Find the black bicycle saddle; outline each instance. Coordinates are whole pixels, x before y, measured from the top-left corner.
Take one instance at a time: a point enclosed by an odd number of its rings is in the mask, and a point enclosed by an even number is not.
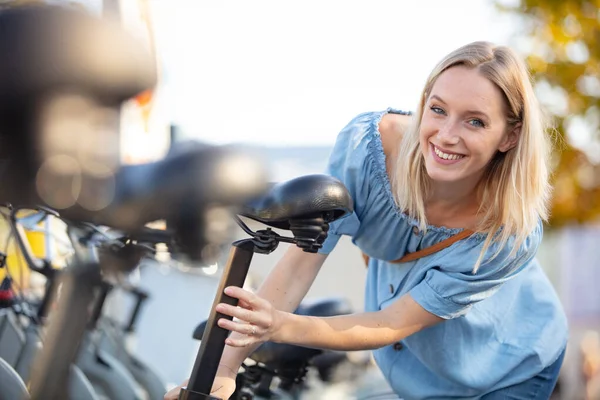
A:
[[[322,217],[327,224],[353,212],[353,204],[352,199],[346,187],[336,178],[322,174],[312,174],[303,176],[273,185],[264,194],[246,203],[237,214],[276,228],[290,230],[291,226],[290,221],[310,219]]]

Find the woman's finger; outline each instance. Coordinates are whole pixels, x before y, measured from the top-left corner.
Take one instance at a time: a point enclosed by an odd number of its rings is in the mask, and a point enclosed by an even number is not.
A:
[[[225,288],[224,293],[229,296],[236,298],[242,302],[243,302],[249,306],[249,308],[257,308],[261,306],[262,299],[254,293],[244,289],[238,287],[232,286],[228,286],[230,287]]]
[[[231,316],[235,319],[261,327],[265,328],[269,328],[271,325],[271,318],[270,314],[262,310],[256,311],[230,305],[223,303],[219,303],[216,308],[216,311],[225,315]]]
[[[216,308],[216,311],[225,315],[227,315],[249,323],[257,323],[260,319],[258,316],[259,313],[254,311],[243,308],[230,305],[223,303],[219,303]]]
[[[225,341],[226,345],[233,347],[247,347],[259,342],[260,341],[251,336],[243,335],[244,336],[234,337],[228,337]]]
[[[252,305],[243,300],[239,300],[238,302],[238,306],[244,308],[248,309],[252,309]]]
[[[218,320],[218,325],[223,328],[232,331],[240,333],[245,335],[252,336],[260,337],[264,331],[255,325],[250,324],[246,323],[242,323],[231,321],[227,319],[222,318]]]

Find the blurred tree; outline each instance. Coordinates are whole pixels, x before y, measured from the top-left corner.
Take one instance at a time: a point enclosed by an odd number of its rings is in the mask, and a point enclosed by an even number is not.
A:
[[[567,224],[600,220],[600,6],[600,0],[523,0],[509,1],[493,0],[500,11],[506,12],[518,19],[522,28],[515,39],[515,47],[526,55],[536,86],[538,97],[555,118],[559,142],[567,146],[560,146],[556,154],[554,177],[554,194],[551,212],[551,227],[557,227]]]

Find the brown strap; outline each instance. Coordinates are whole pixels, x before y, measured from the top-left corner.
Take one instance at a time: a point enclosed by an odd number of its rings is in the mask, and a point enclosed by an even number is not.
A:
[[[399,259],[389,262],[394,263],[401,263],[413,261],[420,258],[428,256],[444,249],[450,246],[456,242],[470,236],[474,233],[473,231],[468,229],[464,229],[464,230],[448,238],[433,245],[412,253],[408,253]],[[362,256],[367,266],[369,261],[369,256],[363,253]]]

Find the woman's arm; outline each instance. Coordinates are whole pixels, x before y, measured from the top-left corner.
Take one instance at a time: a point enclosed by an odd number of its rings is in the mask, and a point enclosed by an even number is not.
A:
[[[349,351],[358,350],[373,350],[397,342],[425,328],[442,321],[442,319],[426,311],[407,294],[399,299],[395,303],[381,311],[323,318],[299,316],[287,313],[283,316],[281,326],[272,338],[273,341],[297,344],[310,347]]]
[[[291,312],[295,310],[305,296],[326,259],[327,255],[307,253],[295,246],[290,247],[268,275],[256,294],[264,299],[272,308],[286,312]],[[242,348],[226,346],[220,362],[235,371],[258,345],[257,345]],[[239,340],[245,339],[245,335],[233,332],[228,339]]]
[[[376,349],[397,342],[419,331],[442,321],[443,319],[425,310],[407,293],[391,305],[381,311],[331,317],[320,317],[300,316],[274,309],[269,303],[252,293],[239,288],[227,288],[226,293],[241,300],[242,307],[233,307],[223,304],[218,305],[218,311],[241,320],[237,322],[221,319],[218,324],[239,334],[228,338],[227,343],[233,346],[250,346],[267,341],[271,341],[294,344],[308,347],[348,351]]]

